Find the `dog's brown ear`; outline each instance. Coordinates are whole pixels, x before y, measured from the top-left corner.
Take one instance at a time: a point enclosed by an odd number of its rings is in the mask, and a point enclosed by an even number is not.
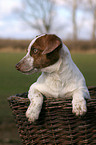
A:
[[[56,48],[61,47],[62,47],[62,43],[60,38],[55,35],[46,34],[46,41],[45,39],[46,46],[45,50],[41,53],[43,54],[47,54],[50,53],[56,49]]]

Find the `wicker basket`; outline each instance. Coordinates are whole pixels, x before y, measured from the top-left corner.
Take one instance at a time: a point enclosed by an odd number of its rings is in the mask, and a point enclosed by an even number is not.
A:
[[[29,101],[27,97],[27,93],[21,94],[14,96],[12,96],[8,98],[9,104],[15,117],[19,132],[22,142],[25,145],[78,145],[91,145],[96,144],[96,87],[89,87],[90,94],[92,99],[91,100],[87,100],[87,106],[88,110],[85,116],[81,117],[76,117],[72,112],[72,108],[71,99],[64,99],[60,98],[56,99],[52,98],[47,98],[45,97],[42,110],[39,119],[34,123],[32,123],[28,122],[27,117],[26,119],[25,113],[28,107],[29,103]]]

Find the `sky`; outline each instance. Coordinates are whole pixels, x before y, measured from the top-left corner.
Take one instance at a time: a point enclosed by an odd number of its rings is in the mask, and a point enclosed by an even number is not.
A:
[[[21,0],[0,0],[0,38],[4,38],[19,39],[29,39],[33,38],[36,35],[38,35],[36,31],[28,26],[27,24],[23,22],[19,14],[16,13],[17,8],[18,9],[22,9],[22,7]],[[86,12],[86,17],[83,16],[82,11],[78,11],[77,13],[77,17],[78,25],[80,29],[79,31],[78,29],[79,37],[82,38],[86,39],[90,38],[91,33],[92,29],[92,16],[87,13]],[[65,15],[66,13],[64,21],[66,23],[61,23],[68,26],[66,28],[65,30],[60,29],[62,30],[57,34],[61,36],[61,37],[65,36],[67,38],[69,37],[70,39],[70,34],[72,34],[72,24],[69,20],[70,18],[70,14],[69,16],[68,10],[65,9]],[[59,13],[60,15],[58,19],[56,20],[59,21],[55,23],[58,23],[61,19],[62,21],[63,14],[62,16],[62,12],[64,9],[60,8]],[[82,25],[82,19],[84,19],[83,22],[84,22]],[[80,28],[81,26],[82,28],[82,29]],[[55,33],[54,30],[53,32]],[[83,28],[82,26],[83,24]]]
[[[21,8],[21,1],[19,0],[0,0],[0,37],[3,38],[1,37],[6,38],[11,38],[15,39],[14,38],[18,39],[21,38],[21,39],[26,38],[24,39],[32,37],[31,35],[32,31],[31,33],[29,26],[28,28],[27,25],[25,29],[23,22],[21,20],[20,16],[16,14],[15,10],[19,8]]]

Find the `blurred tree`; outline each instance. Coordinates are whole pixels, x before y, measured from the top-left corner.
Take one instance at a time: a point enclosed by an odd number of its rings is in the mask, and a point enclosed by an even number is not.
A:
[[[81,10],[84,10],[84,16],[88,10],[89,12],[90,10],[90,15],[92,12],[93,18],[93,23],[92,38],[94,40],[96,40],[96,0],[62,0],[65,7],[67,6],[67,8],[72,10],[71,16],[72,14],[72,20],[73,34],[73,40],[79,39],[78,38],[78,30],[83,26],[84,20],[83,18],[81,24],[83,25],[79,26],[78,27],[77,16],[77,11],[79,10],[83,11]]]
[[[81,5],[81,10],[88,11],[89,11],[91,15],[92,12],[93,17],[93,21],[92,34],[92,40],[96,40],[96,0],[81,0],[80,7]]]
[[[78,6],[77,4],[77,0],[73,0],[72,7],[72,17],[73,31],[73,39],[76,40],[77,38],[78,33],[77,35],[78,32],[77,31],[77,25],[76,18],[76,14]]]
[[[71,16],[72,24],[73,34],[73,38],[72,36],[73,40],[79,39],[78,38],[78,28],[77,24],[76,15],[78,7],[78,2],[77,1],[79,0],[63,0],[64,2],[64,6],[66,7],[67,5],[67,8],[71,10]]]
[[[51,28],[54,18],[55,14],[54,16],[54,8],[55,4],[54,1],[50,0],[24,0],[22,1],[23,7],[23,8],[21,12],[21,16],[26,23],[31,27],[35,29],[40,33],[49,33],[51,29]]]
[[[92,38],[94,40],[96,40],[96,0],[89,0],[89,2],[90,2],[93,15],[93,25]]]
[[[72,30],[73,31],[71,37],[72,35],[73,40],[79,39],[78,38],[78,33],[83,26],[83,25],[86,20],[84,20],[85,17],[82,16],[83,19],[80,19],[81,21],[81,23],[77,21],[78,13],[79,12],[84,10],[84,16],[86,15],[86,11],[88,10],[89,12],[89,9],[91,14],[92,12],[93,16],[93,26],[92,39],[96,39],[96,0],[22,0],[23,9],[22,9],[18,12],[21,13],[21,18],[31,27],[35,29],[40,33],[52,33],[55,29],[55,32],[60,32],[61,30],[61,34],[65,30],[67,35],[67,29],[64,28],[72,27],[71,31]],[[65,23],[64,21],[65,16],[66,18],[66,12],[68,12],[68,10],[70,14],[70,18],[67,19]],[[61,4],[64,9],[64,11],[62,11],[63,14],[61,14],[61,11],[59,13],[60,7]],[[62,17],[59,16],[63,15],[62,16]],[[57,18],[59,17],[60,19]],[[61,25],[62,22],[62,27]],[[68,15],[67,16],[68,18]],[[59,20],[61,21],[58,21]]]

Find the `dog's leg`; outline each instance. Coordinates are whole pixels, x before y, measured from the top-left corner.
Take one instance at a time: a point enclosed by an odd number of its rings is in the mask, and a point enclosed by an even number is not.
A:
[[[76,114],[78,117],[78,115],[82,115],[86,113],[87,111],[86,102],[85,98],[89,99],[90,97],[89,92],[87,91],[85,92],[81,90],[76,90],[73,95],[72,106],[72,112]]]
[[[27,117],[29,121],[33,122],[39,118],[39,115],[42,107],[43,101],[43,97],[41,93],[36,89],[35,84],[33,84],[30,88],[28,93],[28,97],[30,101],[30,104],[26,112],[26,117]]]

